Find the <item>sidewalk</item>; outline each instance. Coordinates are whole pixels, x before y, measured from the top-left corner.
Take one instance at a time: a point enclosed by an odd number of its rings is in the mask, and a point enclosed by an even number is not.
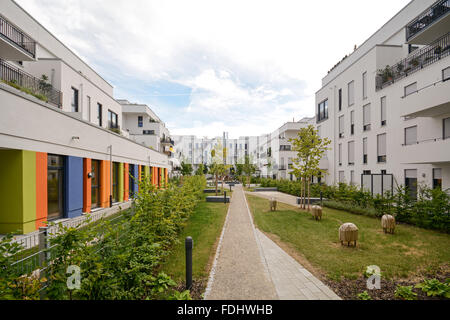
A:
[[[336,294],[285,252],[276,244],[261,232],[254,227],[242,187],[237,185],[231,201],[227,219],[208,285],[204,299],[213,300],[221,299],[226,300],[265,300],[269,299],[294,300],[341,300]],[[290,199],[282,197],[286,202]]]

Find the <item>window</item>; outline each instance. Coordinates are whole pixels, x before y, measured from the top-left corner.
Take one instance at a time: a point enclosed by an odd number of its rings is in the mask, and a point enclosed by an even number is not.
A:
[[[101,126],[102,126],[102,106],[99,102],[97,105],[97,115],[98,125]]]
[[[322,102],[318,105],[318,113],[317,120],[318,122],[321,121],[328,119],[328,100],[326,100]]]
[[[143,116],[138,116],[138,127],[143,127]]]
[[[354,126],[355,128],[354,119],[354,111],[352,110],[350,114],[351,120],[351,135],[354,135]]]
[[[155,130],[143,130],[143,135],[155,135]]]
[[[364,72],[362,78],[363,86],[362,90],[363,88],[363,99],[367,99],[367,72]]]
[[[280,151],[291,151],[291,146],[289,145],[281,145],[280,147]]]
[[[387,124],[386,115],[387,117],[386,108],[386,97],[382,97],[381,100],[381,126],[385,126]]]
[[[368,140],[369,139],[365,138],[363,140],[363,164],[367,164],[368,162],[368,156],[367,152],[368,150]]]
[[[350,171],[350,185],[354,186],[353,185],[355,184],[354,175],[355,177],[355,173],[352,169],[352,171]]]
[[[354,81],[351,81],[348,85],[348,105],[349,107],[353,105],[354,103]]]
[[[87,96],[88,112],[88,121],[91,122],[91,97],[89,96]]]
[[[350,165],[354,165],[355,163],[355,145],[354,141],[350,141],[349,143],[348,141],[348,164]]]
[[[442,78],[443,82],[444,82],[448,80],[450,80],[450,67],[445,68],[447,69],[442,70],[442,77],[443,79]]]
[[[78,90],[72,87],[72,98],[71,102],[72,112],[78,112],[79,110],[78,105],[79,107],[79,95]]]
[[[411,199],[417,199],[417,170],[415,169],[408,169],[410,170],[405,170],[405,185],[407,188],[409,192]]]
[[[412,126],[414,127],[405,128],[405,145],[412,145],[417,144],[417,126]]]
[[[370,108],[370,104],[363,106],[363,131],[367,131],[371,130],[371,119]]]
[[[339,144],[338,149],[338,154],[339,166],[342,166],[342,144]]]
[[[386,134],[381,134],[377,136],[377,155],[378,153],[377,159],[378,163],[385,163],[386,161]]]
[[[442,169],[438,168],[434,169],[433,170],[433,189],[440,188],[438,189],[442,189]]]
[[[339,119],[339,138],[344,138],[344,116],[340,116]]]
[[[343,171],[339,171],[339,183],[345,183],[345,172]]]
[[[364,170],[363,173],[363,175],[371,175],[371,170]]]
[[[413,83],[405,87],[404,88],[404,97],[405,97],[417,92],[417,82]]]
[[[108,126],[111,130],[112,129],[118,128],[118,115],[110,110],[108,110]]]
[[[342,89],[339,89],[338,93],[339,97],[339,103],[338,108],[339,106],[339,111],[343,110],[342,109]]]
[[[450,138],[450,118],[445,118],[447,119],[443,119],[443,139],[447,139]]]

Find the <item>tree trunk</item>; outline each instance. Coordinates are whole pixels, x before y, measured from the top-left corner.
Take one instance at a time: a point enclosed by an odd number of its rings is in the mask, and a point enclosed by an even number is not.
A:
[[[310,180],[308,180],[308,211],[310,208]]]

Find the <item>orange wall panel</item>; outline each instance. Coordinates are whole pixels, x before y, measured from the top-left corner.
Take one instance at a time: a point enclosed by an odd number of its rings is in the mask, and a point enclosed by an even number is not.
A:
[[[101,178],[100,189],[100,198],[101,206],[102,208],[106,208],[110,207],[110,197],[111,193],[110,189],[111,181],[111,166],[110,161],[108,161],[102,160],[100,166],[100,174]]]
[[[90,159],[85,158],[84,160],[83,158],[83,212],[88,213],[91,211],[92,202],[91,199],[91,183],[92,179],[88,177],[88,175],[92,170],[92,160]]]
[[[47,221],[48,211],[48,204],[47,183],[48,179],[47,174],[47,153],[41,153],[37,152],[36,155],[36,223],[36,229],[46,226],[45,222]]]

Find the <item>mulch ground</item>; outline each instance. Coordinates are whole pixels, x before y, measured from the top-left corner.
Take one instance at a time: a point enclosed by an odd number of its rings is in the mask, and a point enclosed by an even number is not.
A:
[[[367,290],[367,279],[363,277],[355,280],[349,280],[335,281],[327,279],[322,280],[338,295],[345,300],[358,300],[357,295],[365,291],[367,291],[373,300],[396,300],[395,293],[397,286],[413,286],[413,291],[417,294],[417,300],[444,300],[444,298],[434,297],[429,297],[420,289],[414,288],[415,285],[421,282],[425,279],[437,279],[442,282],[444,282],[450,278],[450,274],[442,271],[435,274],[426,274],[414,280],[402,279],[393,279],[391,280],[381,279],[381,290]]]
[[[205,291],[207,284],[207,280],[209,279],[193,279],[193,283],[192,287],[190,291],[191,298],[194,300],[203,300],[203,294]],[[185,283],[181,283],[177,285],[176,290],[182,292],[186,290],[185,287]]]

